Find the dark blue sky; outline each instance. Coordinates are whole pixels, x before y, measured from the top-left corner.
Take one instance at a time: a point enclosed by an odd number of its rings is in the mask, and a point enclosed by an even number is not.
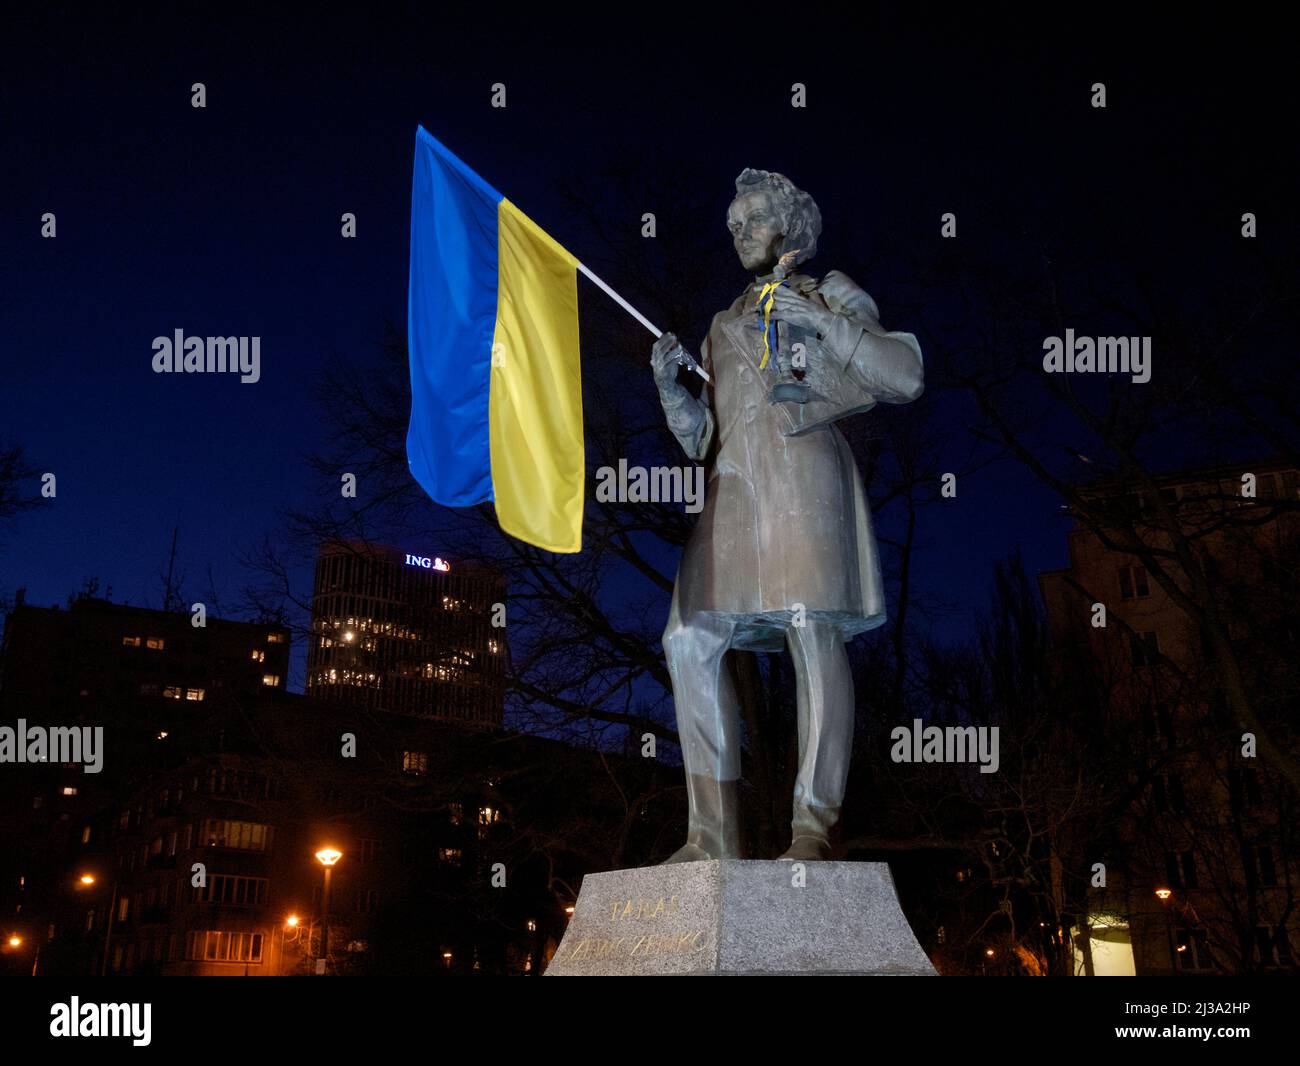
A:
[[[0,438],[22,444],[36,469],[58,474],[58,497],[0,533],[0,590],[26,587],[31,602],[60,602],[91,574],[112,586],[114,599],[156,603],[173,525],[190,591],[206,595],[209,563],[222,599],[233,599],[243,579],[234,552],[275,530],[277,509],[311,504],[319,487],[303,460],[328,434],[309,395],[322,360],[336,352],[364,367],[389,322],[404,324],[412,138],[421,122],[581,258],[588,236],[560,196],[565,182],[616,165],[717,193],[717,227],[696,239],[726,242],[722,219],[735,175],[746,165],[782,170],[818,197],[828,229],[815,269],[872,264],[865,278],[890,328],[919,329],[890,305],[901,274],[940,254],[938,215],[957,211],[962,241],[996,251],[1014,247],[1010,227],[1074,234],[1079,260],[1156,273],[1210,289],[1242,209],[1294,220],[1293,98],[1270,35],[1179,14],[1177,27],[1137,24],[1131,16],[959,16],[922,9],[850,22],[844,6],[771,15],[750,6],[714,26],[655,6],[642,23],[517,21],[498,8],[391,16],[274,17],[221,25],[144,16],[11,20],[2,101],[0,232]],[[1020,545],[1032,570],[1064,565],[1064,527],[1055,499],[1014,465],[987,469],[944,508],[928,512],[921,533],[924,583],[954,601],[942,631],[959,633],[986,598],[991,563]],[[262,381],[152,373],[151,339],[179,328],[194,334],[261,336]],[[642,210],[657,211],[660,228],[684,223],[670,202],[615,204],[609,224],[637,228]],[[939,420],[956,435],[952,466],[963,464],[971,410],[954,398]],[[738,267],[694,309],[702,323],[745,283]],[[1107,82],[1109,109],[1088,108],[1089,85]],[[790,82],[808,84],[809,109],[789,108]],[[340,214],[357,214],[359,238],[340,239]],[[40,239],[40,216],[57,213],[58,239]],[[509,107],[489,107],[490,85],[505,82]],[[205,82],[207,109],[190,107],[190,85]],[[455,555],[447,545],[423,545],[429,554]]]

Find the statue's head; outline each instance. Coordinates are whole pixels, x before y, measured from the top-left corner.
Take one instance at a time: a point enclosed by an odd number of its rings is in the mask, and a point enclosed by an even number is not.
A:
[[[746,168],[736,180],[737,195],[728,209],[727,224],[742,266],[760,275],[771,271],[783,253],[797,249],[793,264],[803,263],[814,255],[822,224],[819,210],[810,195],[799,189],[783,174]]]

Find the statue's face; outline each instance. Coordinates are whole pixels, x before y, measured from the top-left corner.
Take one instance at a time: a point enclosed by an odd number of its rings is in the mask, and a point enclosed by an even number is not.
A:
[[[772,192],[766,189],[756,189],[737,196],[728,209],[727,225],[733,236],[733,243],[744,269],[762,274],[774,268],[783,250],[784,230],[783,220],[777,208]]]

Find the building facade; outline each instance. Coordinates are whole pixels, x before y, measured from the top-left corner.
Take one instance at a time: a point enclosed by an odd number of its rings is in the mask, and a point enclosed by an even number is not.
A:
[[[99,731],[103,738],[96,771],[86,762],[39,761],[5,766],[0,776],[0,906],[10,923],[44,944],[62,919],[56,914],[92,892],[75,879],[69,860],[102,843],[101,812],[117,807],[141,779],[182,759],[190,748],[221,744],[222,716],[284,689],[289,659],[289,631],[285,626],[204,618],[198,626],[192,613],[165,612],[83,597],[63,608],[29,606],[21,597],[8,617],[0,647],[0,725]],[[78,964],[91,969],[95,959],[80,959]]]
[[[1239,716],[1242,699],[1285,758],[1296,758],[1294,723],[1300,719],[1300,473],[1283,463],[1256,463],[1237,468],[1196,471],[1157,479],[1154,489],[1110,482],[1087,490],[1116,517],[1112,528],[1078,523],[1068,535],[1069,567],[1039,576],[1056,656],[1088,664],[1088,688],[1109,705],[1104,720],[1132,757],[1130,785],[1135,798],[1115,831],[1115,849],[1106,865],[1106,887],[1094,890],[1091,924],[1096,952],[1086,963],[1120,973],[1198,975],[1295,972],[1300,926],[1296,793],[1259,750],[1260,739]],[[1225,685],[1239,685],[1235,706]]]
[[[524,828],[508,814],[517,805],[498,787],[504,777],[573,757],[558,742],[502,736],[412,716],[376,713],[354,727],[360,757],[341,757],[332,709],[303,697],[270,695],[253,706],[248,731],[227,734],[228,751],[196,755],[174,769],[152,774],[119,804],[90,815],[64,860],[64,884],[51,914],[42,972],[177,976],[290,976],[405,973],[530,975],[538,972],[563,931],[565,902],[547,887],[551,865],[537,860]],[[325,892],[325,867],[317,857],[327,849],[338,852]],[[494,884],[493,863],[509,870],[509,880]]]
[[[472,726],[499,727],[502,721],[505,644],[503,579],[484,567],[349,540],[324,545],[317,559],[312,607],[311,642],[308,652],[307,693],[317,700],[358,704],[378,710],[439,719]]]

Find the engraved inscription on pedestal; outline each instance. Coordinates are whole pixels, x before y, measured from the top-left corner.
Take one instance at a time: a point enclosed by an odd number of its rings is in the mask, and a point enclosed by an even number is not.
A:
[[[599,973],[622,972],[630,974],[704,973],[712,971],[717,947],[717,928],[712,918],[715,907],[706,903],[718,895],[719,871],[706,869],[717,864],[695,863],[678,866],[591,875],[585,878],[571,923],[548,968],[548,973]]]
[[[547,975],[862,974],[933,975],[934,971],[902,914],[887,865],[877,863],[818,862],[804,865],[786,862],[726,860],[684,863],[586,876],[569,927],[547,970]]]

